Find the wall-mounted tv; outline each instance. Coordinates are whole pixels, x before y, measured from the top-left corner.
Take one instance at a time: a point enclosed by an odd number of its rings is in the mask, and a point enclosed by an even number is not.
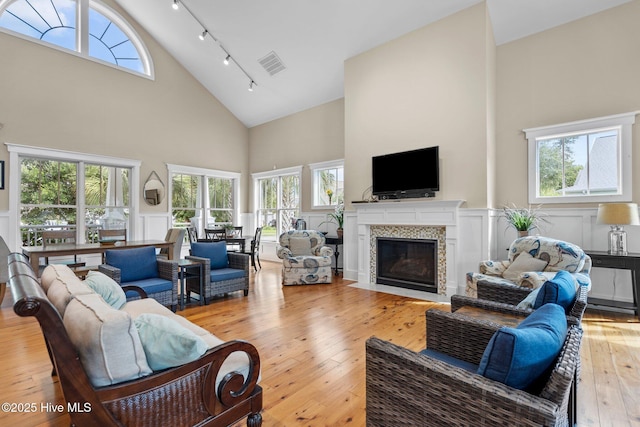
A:
[[[389,199],[431,197],[435,196],[435,191],[439,191],[439,146],[401,152],[372,157],[372,193],[380,199]]]

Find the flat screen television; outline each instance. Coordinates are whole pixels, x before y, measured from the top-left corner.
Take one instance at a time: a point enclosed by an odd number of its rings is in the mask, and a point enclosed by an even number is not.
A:
[[[401,152],[372,157],[372,193],[380,199],[392,199],[426,197],[433,197],[439,189],[439,146]]]

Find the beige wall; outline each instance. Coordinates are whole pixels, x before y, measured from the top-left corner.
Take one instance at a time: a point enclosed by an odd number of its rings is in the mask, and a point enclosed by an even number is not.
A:
[[[485,207],[492,203],[491,173],[488,169],[489,158],[492,154],[493,114],[489,109],[493,104],[494,67],[491,63],[495,49],[485,2],[481,3],[353,58],[347,60],[345,68],[345,165],[346,201],[360,200],[363,192],[371,185],[371,156],[431,146],[440,145],[440,191],[435,197],[440,200],[464,199],[469,207]]]
[[[250,147],[249,152],[249,165],[252,173],[297,166],[304,166],[302,176],[302,211],[309,211],[312,205],[311,196],[311,181],[308,164],[313,163],[340,159],[344,158],[344,100],[340,99],[293,115],[251,128],[249,132]]]
[[[127,15],[111,1],[106,2],[133,24],[149,50],[155,66],[155,80],[150,80],[6,34],[0,33],[0,55],[2,66],[0,82],[0,122],[5,125],[0,131],[0,142],[54,148],[142,160],[140,176],[142,183],[154,169],[167,185],[167,171],[165,163],[177,164],[244,173],[240,212],[247,210],[248,166],[248,129],[237,119]],[[157,207],[149,207],[141,201],[141,212],[162,212],[167,210],[166,201]],[[0,210],[8,209],[8,191],[0,191]],[[8,160],[7,148],[3,144],[0,148],[0,159]]]
[[[640,110],[640,52],[638,40],[640,40],[640,0],[629,3],[520,40],[499,46],[497,50],[497,183],[498,203],[527,205],[527,145],[523,129]],[[640,185],[638,185],[637,172],[640,168],[640,125],[637,121],[634,127],[633,162],[634,178],[633,201],[640,199]]]

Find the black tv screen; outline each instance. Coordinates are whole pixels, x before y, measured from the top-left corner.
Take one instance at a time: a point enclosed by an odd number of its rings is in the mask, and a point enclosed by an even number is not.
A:
[[[439,163],[438,146],[372,157],[372,193],[382,199],[412,197],[430,197],[434,196],[433,192],[439,191]]]

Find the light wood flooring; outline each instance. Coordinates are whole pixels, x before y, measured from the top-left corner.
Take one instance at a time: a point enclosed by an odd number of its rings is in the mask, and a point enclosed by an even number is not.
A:
[[[348,287],[349,282],[338,278],[330,285],[284,287],[280,285],[280,265],[263,261],[263,269],[251,277],[251,290],[247,298],[238,292],[202,307],[192,306],[179,313],[224,339],[240,338],[252,342],[259,350],[262,363],[262,386],[264,390],[263,426],[365,426],[365,340],[373,334],[414,350],[421,350],[425,344],[425,311],[433,306],[448,310],[449,306]],[[634,316],[588,309],[584,322],[582,377],[579,386],[579,426],[640,426],[640,324]],[[18,317],[13,313],[11,296],[8,291],[0,311],[0,402],[63,404],[63,399],[55,378],[51,378],[51,366],[36,319]],[[69,426],[68,415],[42,411],[24,414],[0,413],[0,426]]]

